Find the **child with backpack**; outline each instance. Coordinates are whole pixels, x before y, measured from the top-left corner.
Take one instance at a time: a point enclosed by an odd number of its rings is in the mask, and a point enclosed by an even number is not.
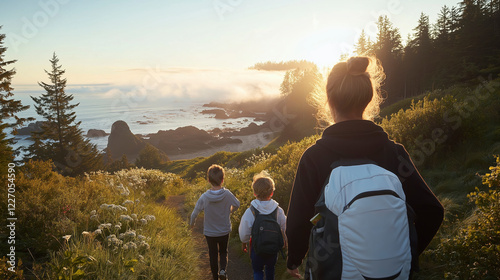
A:
[[[241,219],[239,230],[240,239],[242,242],[242,249],[246,252],[249,247],[253,270],[254,280],[260,280],[264,279],[264,271],[265,269],[266,280],[274,280],[275,266],[279,252],[284,248],[286,239],[284,234],[286,225],[286,217],[283,210],[276,201],[272,199],[275,186],[274,182],[265,171],[254,176],[252,187],[256,198],[251,202],[251,206],[246,210]],[[250,242],[250,246],[246,245]]]
[[[236,210],[240,205],[239,200],[228,190],[222,186],[224,179],[224,171],[222,167],[214,164],[207,170],[207,178],[212,187],[200,196],[191,215],[190,225],[194,226],[196,218],[201,211],[204,211],[204,234],[208,245],[211,271],[214,279],[227,280],[227,275],[226,271],[228,258],[228,251],[227,249],[229,237],[231,230],[230,214]],[[220,254],[220,271],[219,269],[218,260]]]

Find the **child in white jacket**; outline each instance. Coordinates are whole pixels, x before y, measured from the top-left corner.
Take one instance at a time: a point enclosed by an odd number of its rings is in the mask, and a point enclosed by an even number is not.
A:
[[[277,221],[281,228],[285,242],[286,244],[286,237],[284,236],[286,224],[286,217],[283,210],[276,201],[271,198],[275,189],[274,182],[264,170],[262,172],[254,176],[252,187],[256,198],[250,203],[260,214],[265,215],[272,213],[277,209]],[[264,268],[265,270],[266,280],[273,280],[274,276],[275,266],[278,254],[268,255],[257,255],[250,247],[250,255],[252,262],[252,267],[254,275],[254,280],[259,280],[264,279]],[[252,228],[255,218],[250,207],[246,210],[241,219],[239,227],[239,234],[243,250],[246,252],[251,236]]]

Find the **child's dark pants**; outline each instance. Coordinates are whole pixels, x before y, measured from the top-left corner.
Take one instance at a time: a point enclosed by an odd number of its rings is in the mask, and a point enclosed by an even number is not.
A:
[[[228,258],[228,248],[227,250],[229,234],[228,235],[217,237],[213,237],[205,236],[206,238],[209,251],[210,265],[213,277],[214,280],[217,280],[219,271],[218,262],[219,254],[220,256],[220,270],[226,270]]]
[[[254,250],[251,250],[251,255],[252,265],[254,280],[264,280],[264,270],[265,272],[266,280],[274,280],[275,274],[275,265],[277,261],[277,254],[270,255],[264,256],[260,256],[255,253]]]

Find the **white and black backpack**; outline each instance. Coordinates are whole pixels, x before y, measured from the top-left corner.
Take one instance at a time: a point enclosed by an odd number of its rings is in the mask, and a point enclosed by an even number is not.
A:
[[[322,193],[315,206],[318,213],[311,231],[308,258],[306,265],[306,279],[316,280],[351,279],[383,280],[408,279],[411,270],[418,270],[418,257],[416,243],[416,232],[414,224],[415,215],[411,207],[407,205],[401,182],[397,175],[379,166],[372,160],[340,160],[331,165],[332,170]]]

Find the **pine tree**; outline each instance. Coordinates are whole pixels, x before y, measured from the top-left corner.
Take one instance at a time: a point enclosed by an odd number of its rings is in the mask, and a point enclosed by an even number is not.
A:
[[[77,175],[86,172],[102,168],[102,156],[98,151],[95,145],[83,137],[83,131],[79,128],[80,122],[76,120],[76,113],[73,111],[80,103],[72,104],[73,95],[65,93],[66,79],[62,77],[65,72],[59,64],[59,60],[55,53],[50,61],[52,68],[50,71],[45,71],[50,79],[50,83],[40,82],[38,83],[46,92],[39,97],[30,96],[34,100],[37,114],[43,117],[44,121],[41,132],[35,132],[31,134],[34,142],[28,149],[29,154],[28,158],[43,160],[52,160],[60,173],[67,175]]]
[[[387,92],[389,101],[393,101],[398,99],[404,95],[404,81],[402,60],[403,48],[401,41],[401,36],[398,29],[394,27],[387,16],[379,16],[377,23],[378,32],[377,35],[377,40],[373,46],[373,51],[375,55],[381,62],[387,77],[383,86],[383,90]]]
[[[372,50],[372,45],[369,38],[366,35],[364,30],[362,30],[359,38],[357,42],[354,47],[356,55],[360,56],[363,55],[369,55]]]
[[[401,41],[401,36],[398,29],[392,24],[387,16],[381,16],[378,18],[377,25],[378,30],[377,37],[377,41],[374,46],[374,50],[378,51],[379,55],[387,55],[398,56],[402,54],[403,47]]]
[[[441,9],[438,15],[438,18],[436,23],[434,26],[434,31],[435,37],[438,42],[442,44],[449,41],[450,39],[450,35],[452,31],[452,22],[450,9],[445,5]]]
[[[13,97],[14,94],[11,85],[12,78],[16,73],[15,69],[6,69],[12,64],[16,62],[16,60],[4,60],[5,53],[7,48],[3,46],[3,41],[5,38],[5,34],[0,34],[0,166],[4,167],[14,159],[14,154],[17,152],[12,150],[11,145],[15,143],[14,137],[9,138],[5,130],[10,129],[12,130],[14,135],[16,132],[16,128],[21,125],[26,121],[32,120],[32,118],[20,118],[16,114],[29,108],[29,106],[23,105],[20,100],[15,100]],[[1,168],[0,176],[5,174],[7,168]]]
[[[404,61],[405,67],[407,94],[411,95],[420,94],[425,90],[429,88],[430,74],[431,69],[433,69],[433,53],[431,41],[430,30],[429,17],[423,13],[421,13],[417,26],[413,29],[415,32],[413,38],[408,43],[405,49]]]

